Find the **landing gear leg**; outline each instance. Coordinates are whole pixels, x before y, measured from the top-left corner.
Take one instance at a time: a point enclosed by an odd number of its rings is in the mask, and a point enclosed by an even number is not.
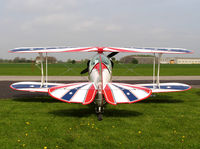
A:
[[[103,111],[104,108],[100,106],[95,108],[97,115],[97,117],[99,121],[103,120],[103,113],[102,115]]]
[[[97,116],[98,117],[98,121],[104,120],[103,119],[103,115],[100,113],[98,113]]]

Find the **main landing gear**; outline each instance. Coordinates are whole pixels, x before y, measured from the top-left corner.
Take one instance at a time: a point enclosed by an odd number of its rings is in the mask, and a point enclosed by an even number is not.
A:
[[[97,113],[97,117],[99,121],[103,120],[103,117],[104,107],[95,107],[96,113]]]

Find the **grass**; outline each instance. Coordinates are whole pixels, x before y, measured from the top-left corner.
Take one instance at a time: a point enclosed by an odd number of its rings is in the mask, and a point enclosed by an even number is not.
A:
[[[92,105],[85,106],[78,104],[69,104],[60,102],[49,97],[39,95],[30,97],[25,95],[16,97],[13,99],[8,99],[0,100],[0,135],[1,137],[0,142],[1,148],[8,149],[14,148],[19,149],[23,148],[32,149],[42,149],[46,147],[49,149],[77,149],[81,149],[85,148],[89,149],[98,148],[103,148],[136,149],[188,149],[200,149],[200,144],[199,140],[200,136],[200,130],[199,126],[200,120],[200,89],[193,89],[185,92],[169,93],[160,93],[141,102],[133,104],[123,104],[115,106],[107,104],[104,115],[104,121],[98,122]]]
[[[113,71],[113,75],[116,76],[152,76],[152,65],[150,64],[115,64]],[[196,64],[164,64],[162,65],[161,66],[161,76],[184,76],[184,75],[188,76],[192,76],[199,75],[200,73],[200,65]],[[32,76],[39,76],[41,75],[40,70],[37,65],[29,64],[0,64],[0,68],[1,70],[0,75],[5,75]],[[76,63],[78,64],[49,64],[48,74],[51,76],[80,76],[80,72],[86,67],[86,64],[80,64]]]

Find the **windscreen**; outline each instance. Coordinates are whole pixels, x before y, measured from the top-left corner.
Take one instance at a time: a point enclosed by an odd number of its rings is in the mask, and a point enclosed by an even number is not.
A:
[[[102,54],[101,55],[99,54],[95,56],[91,59],[89,67],[90,72],[94,67],[96,64],[100,63],[100,55],[101,57],[102,63],[105,64],[109,71],[111,72],[112,67],[111,64],[111,60],[110,62],[109,58],[106,58],[108,57]]]

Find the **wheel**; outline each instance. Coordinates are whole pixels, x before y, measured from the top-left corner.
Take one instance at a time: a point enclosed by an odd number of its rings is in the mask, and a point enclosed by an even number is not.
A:
[[[100,121],[103,120],[103,116],[100,112],[97,116],[98,116],[98,120]]]

